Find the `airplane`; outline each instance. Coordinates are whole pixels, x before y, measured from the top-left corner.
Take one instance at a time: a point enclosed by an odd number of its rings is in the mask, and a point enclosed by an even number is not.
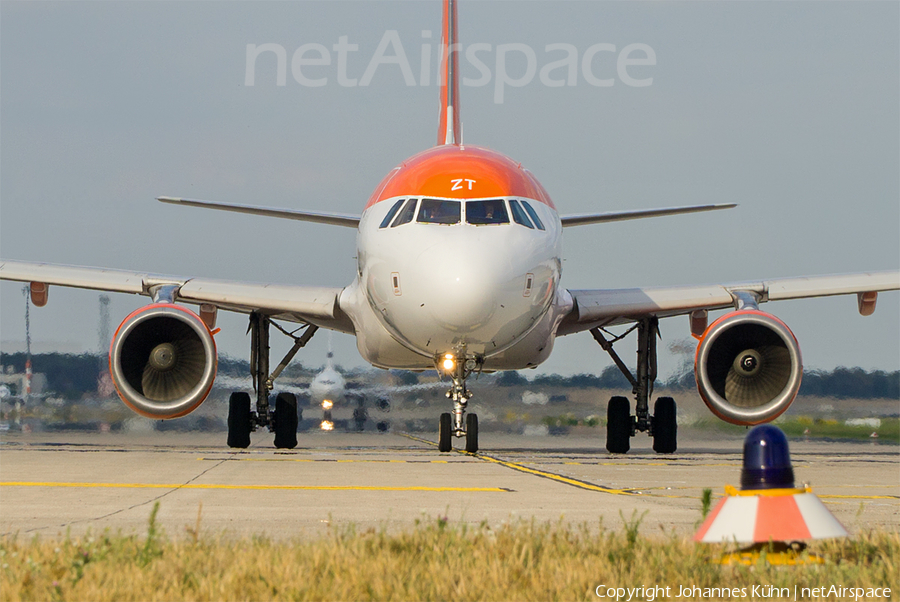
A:
[[[426,390],[443,386],[442,382],[430,382],[411,384],[375,384],[349,383],[346,379],[335,367],[330,336],[325,365],[308,384],[304,383],[279,384],[279,391],[292,394],[295,398],[302,397],[307,399],[311,407],[320,407],[323,413],[319,428],[326,431],[335,430],[334,410],[352,410],[352,418],[358,430],[363,430],[363,426],[368,416],[367,406],[385,413],[391,411],[391,399],[392,395]],[[240,377],[217,375],[214,384],[216,388],[237,389],[252,387],[249,377]],[[382,429],[387,423],[380,419],[376,425]]]
[[[726,209],[736,205],[724,204],[571,215],[561,215],[537,177],[516,161],[496,151],[463,143],[459,97],[459,68],[456,0],[442,1],[441,84],[437,144],[401,162],[380,181],[359,215],[284,209],[163,196],[157,200],[168,204],[236,212],[357,229],[357,267],[350,284],[342,288],[242,282],[0,259],[0,279],[29,283],[32,303],[45,306],[50,285],[145,295],[152,301],[126,317],[117,329],[108,353],[111,377],[123,402],[139,414],[163,420],[192,413],[206,398],[216,375],[216,320],[219,309],[249,315],[255,408],[247,391],[235,391],[229,399],[228,446],[246,449],[254,432],[268,428],[278,449],[297,446],[296,396],[281,391],[272,408],[268,399],[282,370],[320,328],[354,335],[361,358],[381,369],[435,370],[450,382],[447,396],[453,408],[438,417],[438,450],[446,454],[460,438],[469,454],[479,451],[478,417],[466,410],[472,394],[466,383],[474,373],[534,368],[550,357],[556,337],[588,332],[631,382],[633,402],[619,395],[608,400],[606,450],[625,454],[637,432],[648,433],[658,454],[677,451],[676,404],[671,397],[658,397],[650,408],[657,371],[657,340],[661,319],[687,315],[697,344],[695,371],[699,393],[714,415],[732,424],[753,425],[772,421],[790,406],[799,390],[803,370],[799,344],[787,324],[759,307],[769,301],[856,294],[859,314],[872,315],[879,292],[900,289],[900,271],[886,271],[701,285],[569,290],[562,285],[561,241],[564,228]],[[633,373],[613,348],[625,335],[612,336],[607,327],[625,325],[637,337],[637,365]],[[270,373],[269,334],[273,326],[294,339],[293,348]],[[280,322],[300,323],[300,331],[287,332]],[[710,323],[709,311],[732,310]]]

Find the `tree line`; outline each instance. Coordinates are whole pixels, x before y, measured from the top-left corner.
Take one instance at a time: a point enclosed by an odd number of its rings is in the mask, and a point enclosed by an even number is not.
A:
[[[900,399],[900,370],[888,371],[839,367],[830,371],[808,371],[804,373],[799,395],[861,399]],[[48,389],[57,395],[67,399],[75,399],[96,392],[99,375],[108,371],[108,357],[89,354],[76,355],[56,353],[33,354],[32,371],[46,375]],[[632,387],[615,365],[609,365],[598,374],[579,374],[568,376],[553,374],[537,375],[530,379],[520,372],[513,371],[501,372],[492,377],[496,386],[543,386],[561,388],[596,388],[629,391]],[[658,381],[657,388],[689,390],[696,386],[692,369],[663,381]],[[219,373],[241,375],[250,373],[248,361],[222,356],[218,362]],[[25,368],[25,353],[0,354],[0,365],[11,366],[14,373],[23,373]],[[401,381],[418,382],[417,374],[410,372],[408,380],[403,378],[407,371],[392,371]],[[309,375],[314,371],[296,365],[293,370]]]
[[[858,367],[853,368],[839,367],[831,371],[810,370],[804,372],[799,395],[859,399],[900,399],[900,370],[890,371],[875,370],[867,371]],[[590,374],[578,374],[571,376],[563,376],[556,374],[538,375],[529,380],[519,372],[503,372],[496,377],[495,384],[502,386],[519,386],[530,385],[579,388],[597,388],[630,391],[632,386],[616,366],[612,365],[603,369],[598,375]],[[657,381],[657,387],[678,390],[693,390],[696,386],[693,369],[664,380]]]

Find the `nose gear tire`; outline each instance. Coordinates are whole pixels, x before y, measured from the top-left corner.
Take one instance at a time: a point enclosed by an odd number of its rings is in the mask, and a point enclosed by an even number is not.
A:
[[[467,453],[477,453],[478,449],[478,418],[476,414],[469,413],[466,418],[466,444],[465,448]]]
[[[449,452],[452,448],[452,418],[450,413],[443,413],[440,415],[439,426],[439,438],[438,447],[440,452]]]

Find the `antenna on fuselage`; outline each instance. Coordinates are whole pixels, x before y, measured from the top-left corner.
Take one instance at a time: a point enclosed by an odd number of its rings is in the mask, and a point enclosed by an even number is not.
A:
[[[461,145],[461,132],[459,102],[459,76],[458,59],[459,49],[457,29],[457,13],[456,0],[444,0],[443,7],[443,20],[441,46],[441,107],[437,145]]]

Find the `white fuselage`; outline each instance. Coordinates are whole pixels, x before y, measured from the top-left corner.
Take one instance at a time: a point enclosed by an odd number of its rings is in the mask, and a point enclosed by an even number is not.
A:
[[[510,219],[508,223],[475,225],[466,222],[466,200],[461,201],[461,220],[451,225],[413,221],[394,227],[381,227],[385,217],[399,197],[377,202],[364,212],[358,230],[358,276],[341,296],[341,307],[354,322],[360,354],[373,365],[388,368],[433,369],[435,358],[445,353],[460,351],[483,358],[485,370],[518,369],[537,365],[549,356],[557,324],[572,306],[568,292],[559,289],[561,270],[561,223],[553,208],[533,200],[528,203],[538,215],[545,229],[529,228]]]

